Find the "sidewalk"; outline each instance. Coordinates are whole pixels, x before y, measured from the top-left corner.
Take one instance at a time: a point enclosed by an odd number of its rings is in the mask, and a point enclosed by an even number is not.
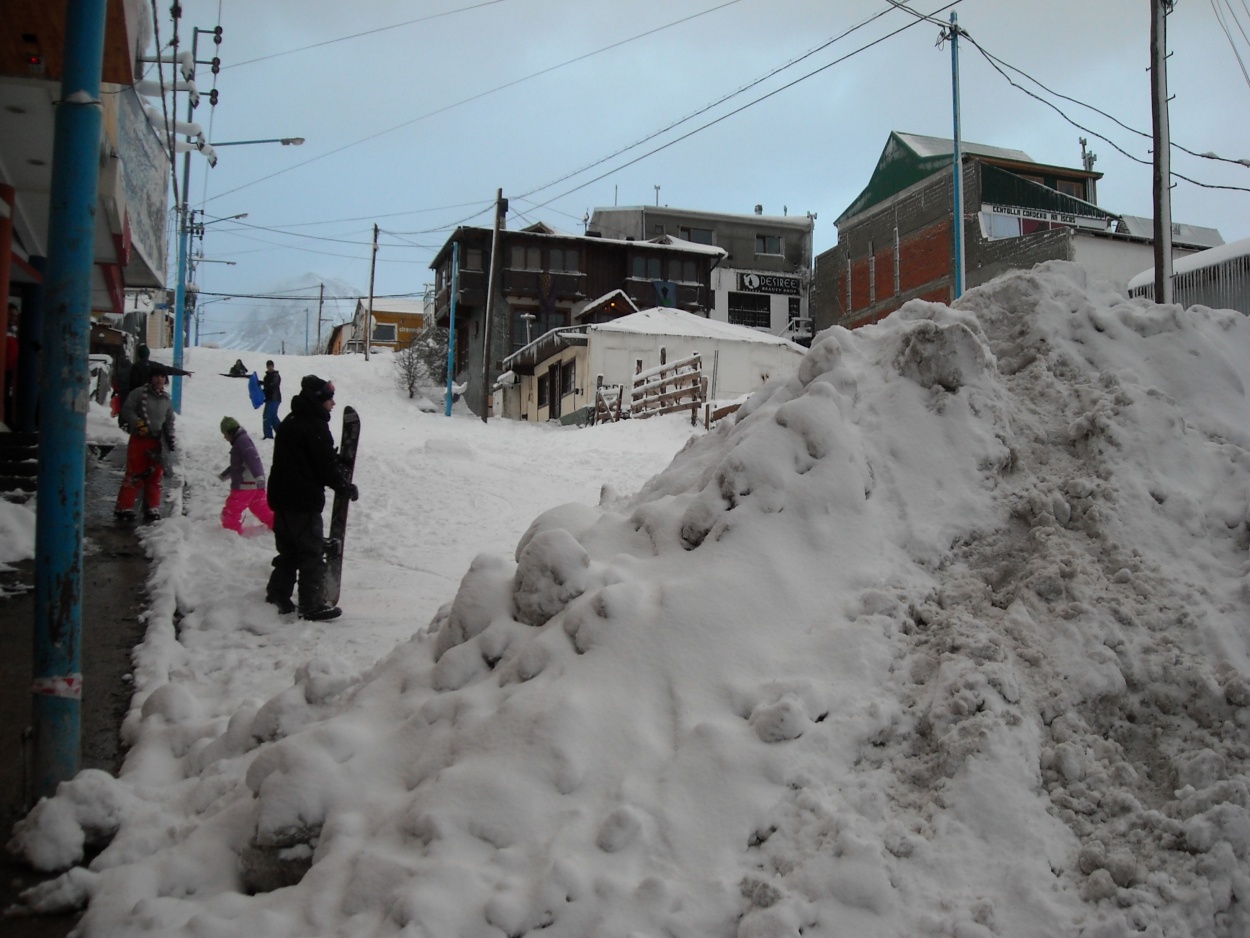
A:
[[[124,755],[118,739],[121,722],[129,707],[132,686],[129,680],[132,650],[143,638],[144,626],[138,619],[144,608],[148,563],[132,527],[116,526],[111,513],[123,470],[124,448],[118,447],[101,460],[88,456],[85,508],[86,543],[84,555],[82,626],[84,684],[81,711],[82,741],[81,766],[118,773]],[[0,574],[7,592],[24,586],[23,594],[0,599],[0,844],[8,841],[13,825],[29,808],[24,799],[25,757],[21,734],[31,723],[31,679],[34,605],[34,562],[23,562],[15,573]],[[0,932],[8,938],[60,938],[69,934],[79,916],[64,915],[41,917],[8,917],[0,919]],[[0,910],[12,906],[18,893],[43,878],[0,849]]]

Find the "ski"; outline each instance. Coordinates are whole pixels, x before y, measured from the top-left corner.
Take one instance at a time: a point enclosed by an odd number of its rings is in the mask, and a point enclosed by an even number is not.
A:
[[[346,495],[336,492],[332,504],[329,532],[325,541],[326,583],[325,599],[329,606],[336,606],[340,595],[343,554],[348,511],[350,500]],[[360,431],[360,417],[352,406],[344,406],[338,458],[344,475],[348,482],[352,481]]]

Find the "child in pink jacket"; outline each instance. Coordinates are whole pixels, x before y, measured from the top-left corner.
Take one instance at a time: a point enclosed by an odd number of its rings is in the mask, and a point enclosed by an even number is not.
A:
[[[273,511],[269,508],[265,487],[265,475],[262,462],[254,443],[234,418],[226,416],[221,421],[221,431],[226,440],[231,443],[231,456],[229,469],[223,470],[219,477],[231,480],[231,490],[221,514],[222,527],[242,533],[242,517],[245,510],[249,510],[272,531],[274,523]]]

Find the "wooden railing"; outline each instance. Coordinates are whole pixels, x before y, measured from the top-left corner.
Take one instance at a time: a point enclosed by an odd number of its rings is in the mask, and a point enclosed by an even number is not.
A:
[[[591,424],[619,421],[622,417],[623,389],[621,385],[604,385],[602,374],[597,377]]]
[[[702,373],[702,356],[696,352],[689,357],[667,364],[665,350],[660,348],[660,366],[645,371],[639,370],[634,378],[630,399],[630,416],[641,418],[690,410],[692,425],[697,423],[699,410],[707,398],[708,380]]]

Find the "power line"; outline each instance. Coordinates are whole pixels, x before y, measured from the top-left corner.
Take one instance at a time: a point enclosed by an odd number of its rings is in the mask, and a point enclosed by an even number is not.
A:
[[[1134,155],[1109,138],[1077,122],[1056,105],[1019,84],[1006,73],[995,58],[986,52],[971,36],[961,31],[967,41],[982,54],[994,69],[1012,86],[1050,108],[1072,126],[1108,144],[1128,159],[1143,165],[1152,165],[1152,161]],[[1250,192],[1250,187],[1205,183],[1172,170],[1171,176],[1202,188]],[[1198,154],[1191,150],[1174,144],[1178,148],[1191,155],[1215,159],[1225,162],[1236,163],[1241,162],[1211,155]],[[1012,68],[1040,87],[1044,87],[1037,81],[1018,69]],[[1097,109],[1073,99],[1067,99],[1096,111]],[[1121,126],[1135,133],[1141,133],[1121,124]]]
[[[707,112],[758,85],[832,45],[880,17],[888,14],[890,10],[883,10],[798,57],[768,72],[762,76],[654,132],[593,162],[516,197],[521,199],[559,184],[644,144]]]
[[[743,105],[643,154],[535,206],[540,209],[561,198],[565,197],[649,157],[748,109],[825,71],[919,24],[922,20],[916,20],[862,46]],[[958,5],[963,0],[953,0],[934,12],[939,13]],[[534,189],[524,195],[531,195],[556,183],[551,183],[546,186]]]
[[[728,0],[714,7],[690,15],[574,58],[437,109],[290,166],[213,196],[205,202],[212,201],[299,168],[445,112],[513,86],[605,52],[736,4],[742,0]]]
[[[486,0],[484,2],[456,9],[428,15],[423,17],[336,38],[236,63],[221,68],[235,68],[293,54],[379,33],[489,6],[504,2],[506,0]]]

